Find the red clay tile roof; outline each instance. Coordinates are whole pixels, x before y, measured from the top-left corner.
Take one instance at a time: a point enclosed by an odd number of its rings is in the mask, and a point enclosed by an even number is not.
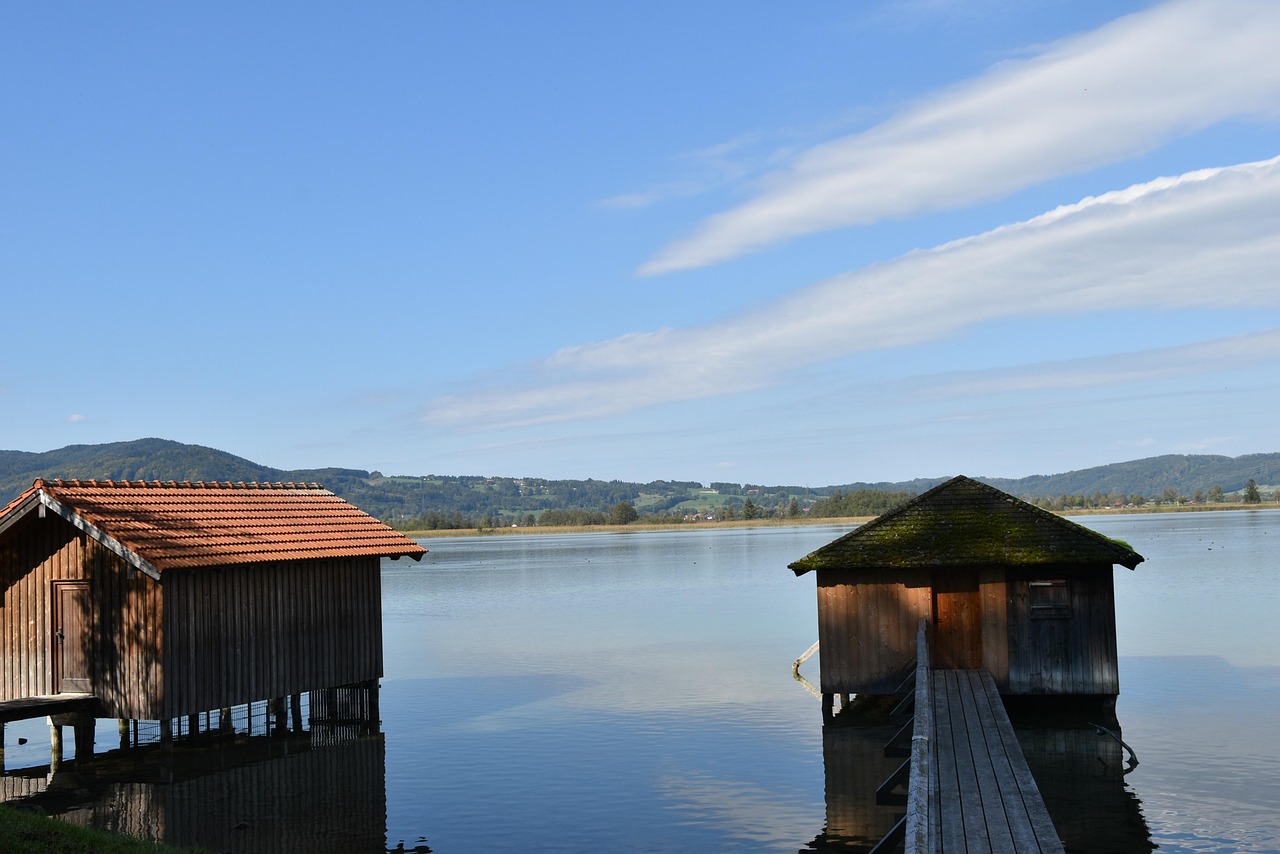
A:
[[[947,481],[789,565],[797,575],[825,569],[948,567],[981,565],[1022,566],[1058,564],[1119,564],[1132,569],[1145,559],[1124,544],[1023,501],[979,481],[960,476]]]
[[[0,514],[1,519],[40,491],[55,502],[54,511],[81,519],[161,572],[172,569],[300,559],[378,556],[420,558],[427,550],[317,484],[271,484],[116,481],[38,481]]]

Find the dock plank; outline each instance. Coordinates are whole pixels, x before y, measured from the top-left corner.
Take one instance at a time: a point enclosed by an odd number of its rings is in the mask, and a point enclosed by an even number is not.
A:
[[[980,812],[985,823],[987,842],[991,850],[1021,850],[1014,845],[1011,823],[1012,818],[1006,805],[1007,793],[997,772],[997,767],[1005,763],[1005,749],[997,734],[988,724],[992,711],[978,681],[978,671],[954,671],[959,697],[964,711],[971,752],[974,757],[976,783],[980,796]],[[1021,811],[1021,798],[1016,803]]]
[[[971,854],[1040,852],[1044,854],[1061,854],[1064,850],[1025,760],[990,673],[984,670],[933,670],[933,735],[930,761],[937,772],[931,776],[936,793],[937,821],[941,832],[935,852]]]
[[[998,690],[990,674],[983,671],[982,686],[990,702],[998,708],[1000,714],[993,717],[993,722],[1005,749],[1004,753],[1017,788],[1022,797],[1022,805],[1027,818],[1027,823],[1034,832],[1039,850],[1043,852],[1060,852],[1064,850],[1031,772],[999,695]],[[1024,844],[1031,845],[1028,839]]]
[[[935,696],[934,720],[936,729],[933,749],[936,769],[935,786],[937,793],[937,819],[939,823],[941,851],[966,851],[965,832],[963,824],[964,806],[962,800],[963,787],[960,781],[961,770],[955,742],[951,703],[946,699],[947,687],[945,681],[935,679],[934,692],[943,696]]]

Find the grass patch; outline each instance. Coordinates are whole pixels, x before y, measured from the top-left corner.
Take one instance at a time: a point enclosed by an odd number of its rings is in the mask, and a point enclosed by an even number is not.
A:
[[[0,850],[12,854],[184,854],[198,854],[199,849],[174,848],[158,845],[129,837],[77,826],[33,812],[0,805]]]

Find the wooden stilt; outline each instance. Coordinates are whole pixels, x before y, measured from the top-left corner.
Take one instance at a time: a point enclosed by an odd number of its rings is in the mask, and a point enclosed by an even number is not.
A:
[[[833,721],[834,717],[833,711],[834,695],[830,693],[822,693],[822,713],[824,725],[829,724]]]
[[[161,742],[167,744],[171,744],[173,737],[173,728],[171,719],[163,719],[158,721],[160,737]]]
[[[302,710],[302,693],[292,695],[291,701],[292,721],[293,732],[299,733],[303,732]]]
[[[55,723],[53,718],[49,717],[49,722],[51,733],[51,752],[50,771],[56,771],[62,761],[63,749],[63,738],[61,725]]]
[[[368,698],[369,728],[371,732],[376,732],[380,731],[380,711],[379,694],[380,688],[376,679],[368,683]]]
[[[271,713],[274,718],[275,731],[278,735],[287,731],[287,712],[285,698],[281,697],[277,697],[270,700],[270,709]]]
[[[73,726],[76,758],[77,765],[82,766],[94,757],[96,720],[88,713],[76,716],[79,718]]]

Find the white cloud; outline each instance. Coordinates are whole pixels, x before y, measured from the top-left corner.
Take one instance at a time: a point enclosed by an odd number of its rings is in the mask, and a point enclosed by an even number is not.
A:
[[[88,418],[82,414],[75,413],[68,416],[67,422],[71,424],[76,424],[85,422]]]
[[[599,343],[566,348],[533,368],[521,383],[440,398],[432,403],[425,417],[429,423],[505,427],[610,415],[659,404],[728,394],[774,384],[795,368],[858,353],[937,340],[984,321],[1020,316],[1073,314],[1128,309],[1280,307],[1280,158],[1164,178],[1060,208],[1041,216],[821,282],[754,311],[712,325],[632,334]]]
[[[796,158],[790,169],[774,174],[754,199],[706,220],[693,235],[670,245],[639,269],[641,274],[657,274],[717,263],[803,234],[960,207],[1003,196],[1053,177],[1078,173],[1152,149],[1167,140],[1237,116],[1275,116],[1280,102],[1280,63],[1275,60],[1275,46],[1280,40],[1280,4],[1267,0],[1180,0],[1119,19],[1093,32],[1058,42],[1033,59],[1003,64],[982,77],[941,94],[870,130],[813,148]]]

